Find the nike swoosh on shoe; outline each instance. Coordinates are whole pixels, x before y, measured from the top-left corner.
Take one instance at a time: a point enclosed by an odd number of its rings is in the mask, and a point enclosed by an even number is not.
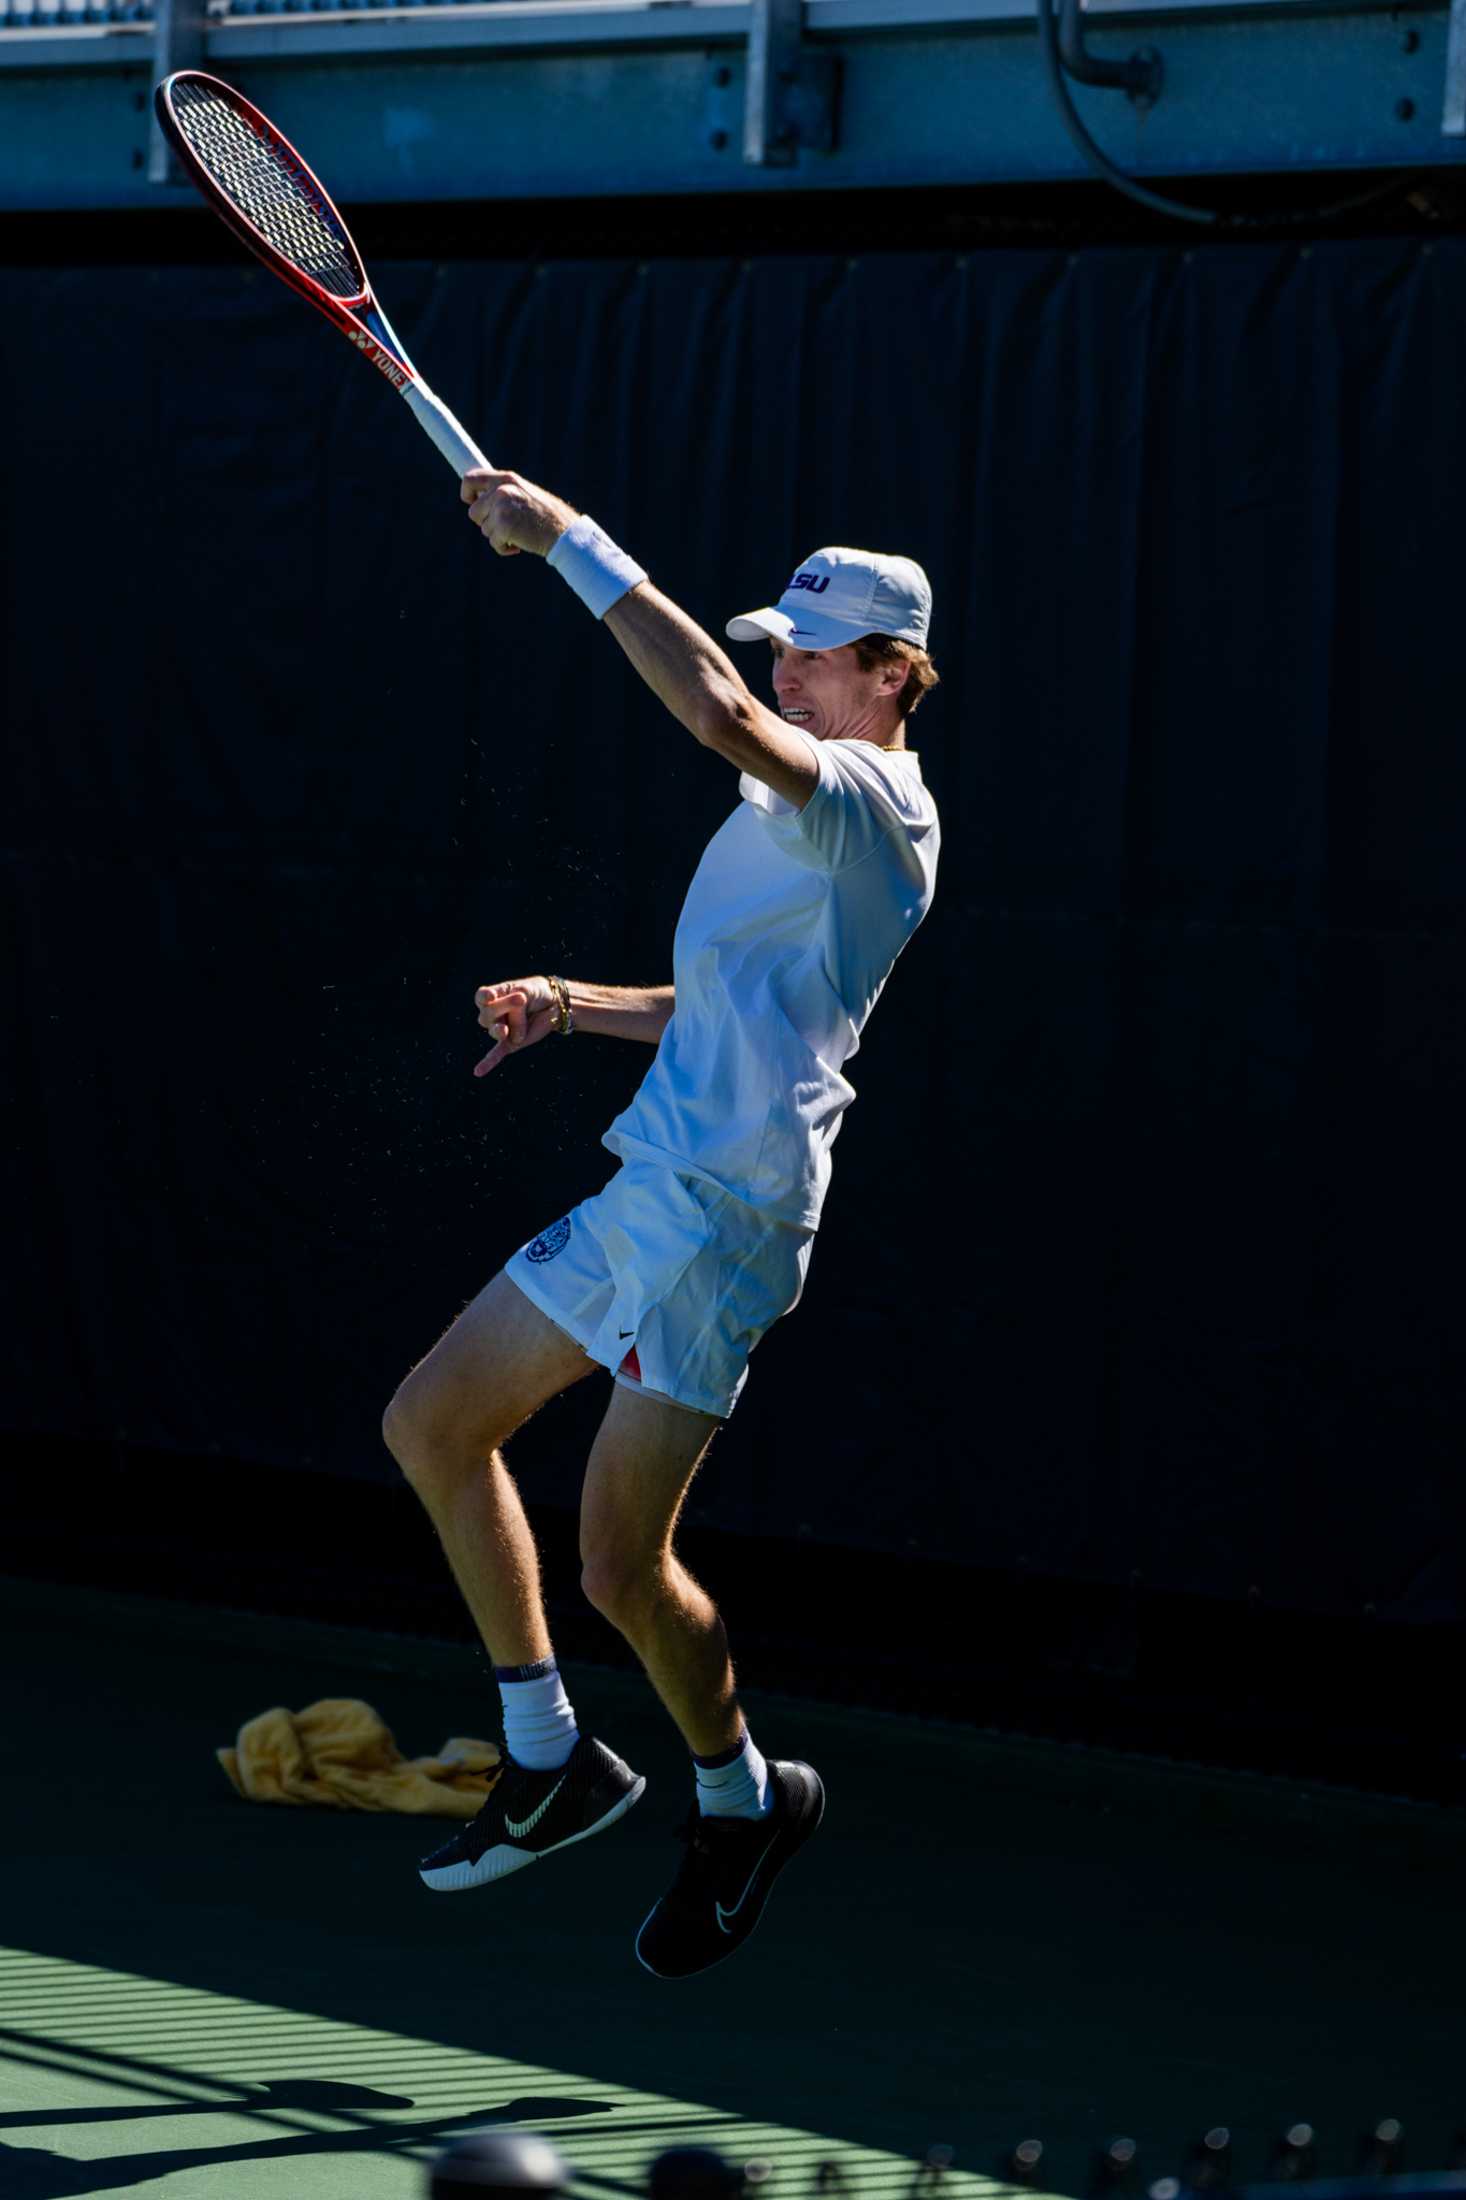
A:
[[[565,1782],[565,1774],[560,1779],[525,1821],[515,1822],[506,1815],[504,1822],[506,1832],[513,1838],[520,1838],[532,1831],[544,1816]]]
[[[737,1902],[726,1910],[720,1902],[715,1903],[717,1921],[724,1934],[732,1930],[728,1921],[736,1918],[751,1890],[764,1863],[778,1839],[776,1830],[760,1854]]]

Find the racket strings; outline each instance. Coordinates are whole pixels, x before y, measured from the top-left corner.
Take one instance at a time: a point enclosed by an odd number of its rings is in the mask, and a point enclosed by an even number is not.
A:
[[[364,275],[350,241],[310,181],[283,146],[260,134],[245,116],[210,87],[184,80],[174,86],[172,105],[179,129],[195,158],[216,185],[263,236],[271,248],[339,298],[356,298],[365,288]]]

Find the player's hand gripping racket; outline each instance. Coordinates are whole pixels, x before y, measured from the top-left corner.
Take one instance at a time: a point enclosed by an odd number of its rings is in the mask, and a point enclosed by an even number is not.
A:
[[[358,251],[336,207],[307,164],[263,114],[231,86],[203,72],[179,70],[158,85],[155,97],[158,118],[186,173],[229,227],[270,269],[319,310],[387,377],[460,478],[471,468],[490,464],[448,409],[422,381],[375,298]]]

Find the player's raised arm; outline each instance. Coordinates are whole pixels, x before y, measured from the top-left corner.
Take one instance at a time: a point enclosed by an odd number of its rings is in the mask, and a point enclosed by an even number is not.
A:
[[[524,551],[544,556],[592,612],[606,624],[636,669],[668,709],[701,742],[802,809],[818,782],[818,769],[807,745],[754,696],[726,654],[685,612],[650,585],[646,572],[587,518],[559,499],[512,473],[477,468],[466,476],[460,490],[471,517],[500,556]]]
[[[754,696],[721,648],[682,610],[645,581],[610,608],[603,620],[642,678],[700,742],[802,809],[818,783],[818,767],[808,745]]]

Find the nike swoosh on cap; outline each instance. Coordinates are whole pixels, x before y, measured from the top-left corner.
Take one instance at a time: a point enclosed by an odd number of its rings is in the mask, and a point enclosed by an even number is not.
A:
[[[737,1902],[728,1910],[719,1902],[715,1904],[717,1919],[720,1927],[725,1933],[729,1931],[727,1920],[735,1918],[745,1902],[762,1866],[778,1838],[777,1830],[761,1853]]]
[[[506,1815],[504,1823],[506,1831],[514,1838],[519,1838],[532,1831],[543,1817],[564,1783],[566,1775],[562,1775],[561,1779],[524,1822],[515,1822]]]

